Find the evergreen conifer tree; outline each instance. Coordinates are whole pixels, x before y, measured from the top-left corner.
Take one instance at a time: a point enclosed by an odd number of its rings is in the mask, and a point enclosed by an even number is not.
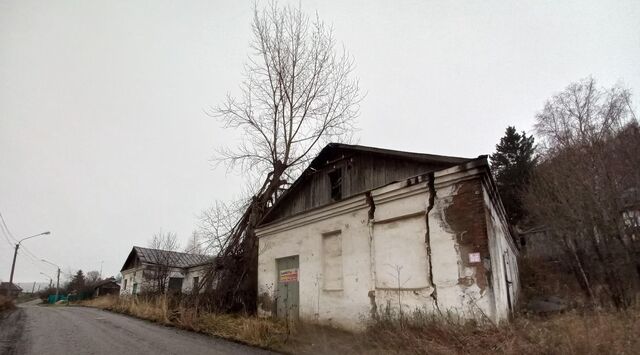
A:
[[[514,126],[508,126],[504,135],[496,146],[496,152],[490,156],[491,167],[494,174],[502,201],[506,210],[509,221],[512,225],[517,225],[523,221],[525,214],[522,202],[522,192],[528,184],[531,174],[537,162],[537,157],[535,153],[536,148],[533,135],[528,136],[524,131],[519,134]]]
[[[71,281],[69,284],[69,288],[70,290],[81,291],[85,286],[85,276],[82,270],[78,270],[76,274],[73,276]]]

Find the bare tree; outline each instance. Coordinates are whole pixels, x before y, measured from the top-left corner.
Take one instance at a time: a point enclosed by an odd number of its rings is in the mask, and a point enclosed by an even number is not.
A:
[[[224,104],[214,110],[213,115],[221,120],[226,128],[236,128],[242,131],[242,142],[239,146],[220,150],[219,158],[233,168],[238,167],[246,174],[260,177],[260,183],[243,211],[217,247],[221,249],[215,271],[219,286],[216,299],[221,310],[243,309],[250,311],[255,310],[257,286],[257,244],[254,229],[279,195],[297,175],[322,144],[331,141],[343,141],[352,135],[360,99],[358,81],[352,78],[354,62],[344,49],[338,50],[332,29],[317,17],[311,18],[299,9],[288,6],[282,7],[274,2],[262,10],[254,7],[252,52],[247,65],[239,96],[228,96]]]
[[[640,247],[637,231],[630,228],[625,216],[640,210],[640,131],[631,111],[629,91],[621,88],[599,89],[592,78],[569,85],[566,90],[552,98],[537,117],[536,130],[546,144],[542,164],[537,168],[525,200],[528,212],[540,224],[545,225],[550,236],[561,245],[567,256],[564,260],[574,273],[585,294],[592,302],[605,301],[621,308],[629,305],[640,284]]]
[[[184,249],[185,254],[186,253],[197,254],[204,254],[204,248],[201,234],[198,231],[194,230],[191,235],[187,240],[187,243]]]
[[[154,265],[143,272],[144,279],[150,284],[147,290],[151,293],[162,293],[166,291],[172,266],[175,264],[174,255],[172,252],[179,250],[180,246],[177,238],[177,234],[173,232],[160,232],[154,234],[148,245],[152,249],[159,250],[150,256],[153,260]]]
[[[92,286],[101,281],[100,272],[95,270],[94,270],[86,273],[85,282],[87,285],[91,285]]]
[[[537,121],[535,127],[537,134],[541,137],[544,144],[544,148],[558,150],[602,141],[619,130],[634,117],[630,105],[630,93],[627,89],[617,86],[607,89],[598,88],[595,79],[588,78],[571,84],[562,92],[554,96],[546,102],[544,110],[536,116]]]
[[[248,207],[242,200],[235,203],[225,203],[217,200],[214,205],[202,211],[198,218],[197,232],[204,252],[208,254],[218,255],[224,248],[237,222]]]
[[[153,249],[175,251],[179,249],[180,245],[178,241],[177,234],[174,232],[166,232],[160,231],[154,234],[148,244],[149,247]]]

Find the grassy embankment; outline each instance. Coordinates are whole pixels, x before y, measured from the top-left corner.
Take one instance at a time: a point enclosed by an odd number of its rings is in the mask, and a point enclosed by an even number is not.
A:
[[[463,353],[486,354],[502,353],[511,354],[595,354],[610,353],[627,354],[640,353],[640,310],[636,308],[625,312],[615,311],[573,311],[546,317],[522,315],[510,323],[497,326],[489,323],[461,322],[450,317],[433,317],[419,312],[407,317],[401,322],[396,319],[384,319],[369,325],[364,332],[356,334],[325,326],[305,323],[289,330],[284,322],[253,317],[201,313],[197,315],[193,310],[183,308],[169,309],[163,297],[149,300],[108,296],[85,302],[84,305],[126,314],[164,324],[262,347],[292,353],[361,353],[380,354],[397,353],[420,354],[456,354]]]

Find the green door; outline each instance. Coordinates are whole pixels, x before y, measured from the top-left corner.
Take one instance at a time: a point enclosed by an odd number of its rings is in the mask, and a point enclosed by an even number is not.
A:
[[[299,315],[299,257],[297,255],[288,257],[276,259],[278,274],[277,301],[276,315],[281,318],[292,320],[297,320]]]

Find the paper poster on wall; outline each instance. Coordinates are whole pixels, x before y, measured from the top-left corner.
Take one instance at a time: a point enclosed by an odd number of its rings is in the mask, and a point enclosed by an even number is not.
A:
[[[279,272],[279,281],[280,283],[284,283],[297,282],[298,280],[298,269],[284,269]]]

